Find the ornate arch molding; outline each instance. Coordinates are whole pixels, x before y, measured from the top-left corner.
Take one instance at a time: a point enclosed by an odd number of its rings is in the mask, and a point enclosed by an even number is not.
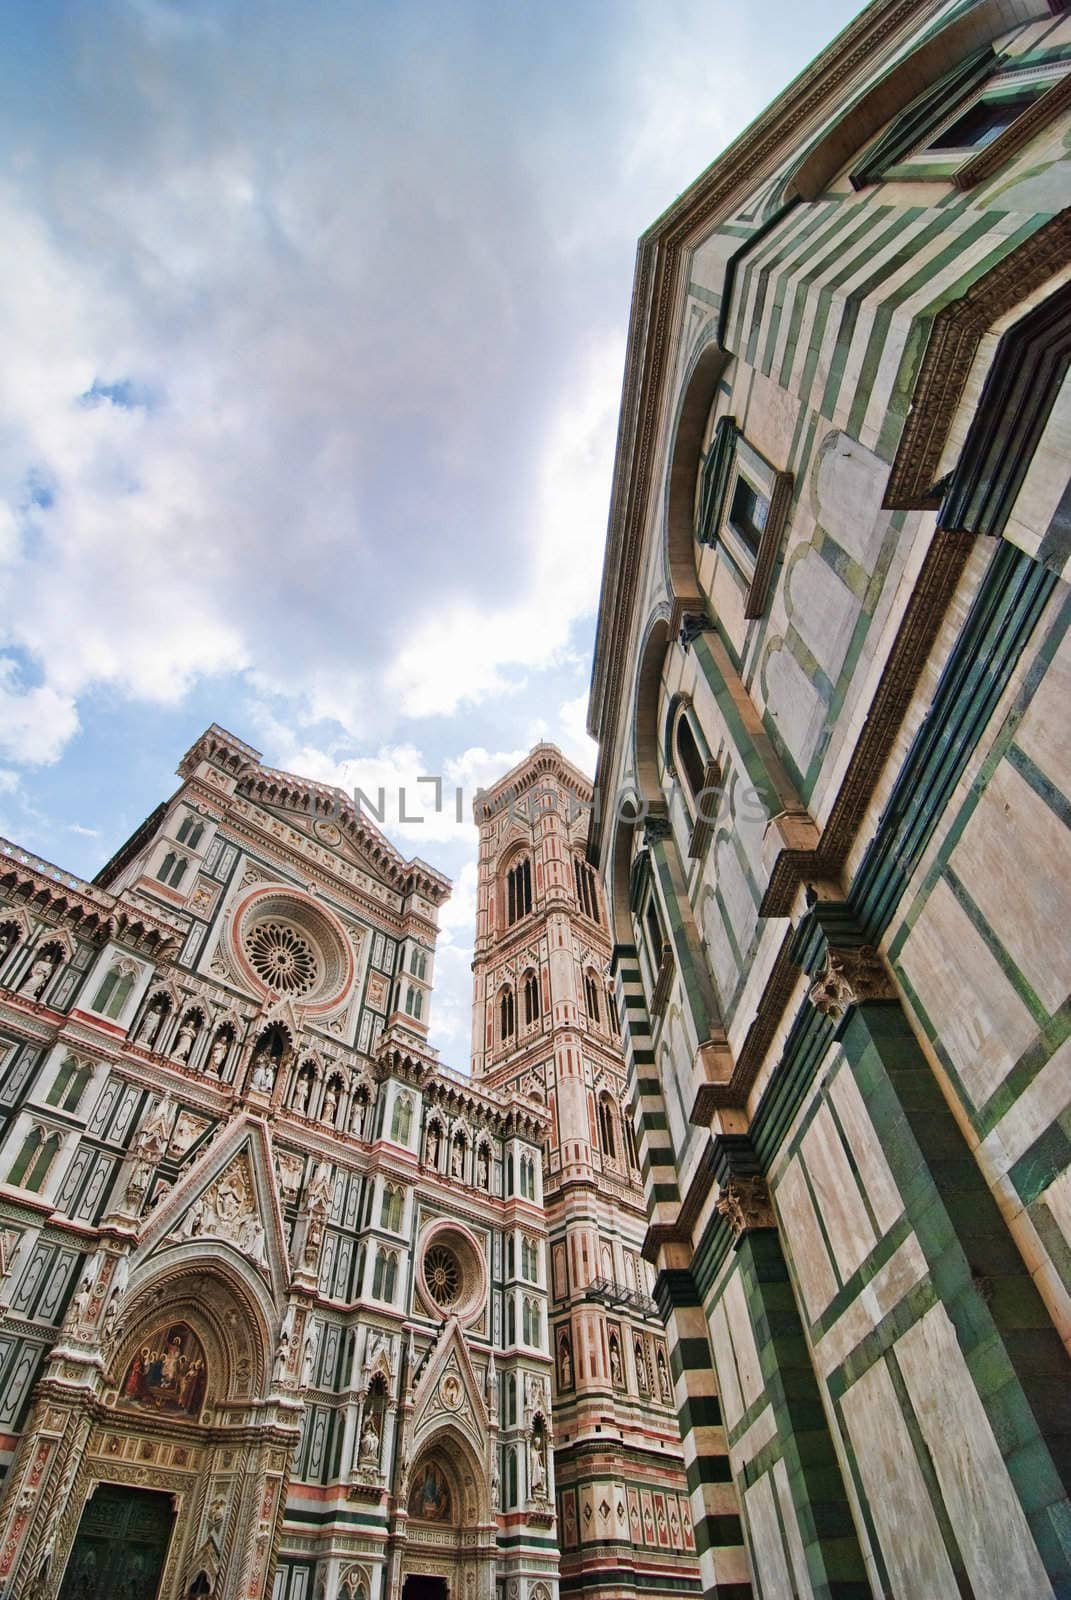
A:
[[[946,441],[983,337],[992,324],[1007,315],[1071,266],[1071,206],[1056,215],[970,287],[963,296],[935,315],[890,474],[883,504],[886,509],[936,509],[942,504],[943,488],[935,482]]]
[[[454,1517],[449,1524],[461,1530],[492,1521],[494,1517],[486,1473],[471,1442],[456,1424],[449,1422],[437,1426],[414,1441],[414,1463],[407,1492],[411,1493],[425,1464],[434,1458],[438,1464],[444,1464],[444,1472],[456,1496]]]
[[[688,369],[680,389],[669,470],[666,481],[664,563],[667,586],[676,601],[696,604],[700,594],[695,554],[694,525],[694,503],[705,428],[722,375],[733,358],[718,342],[718,323],[714,319],[706,325],[692,353]]]
[[[948,71],[949,61],[962,60],[1020,24],[1052,16],[1049,7],[1040,0],[980,0],[928,38],[874,82],[868,84],[832,127],[825,127],[811,143],[800,160],[785,177],[778,199],[783,203],[795,197],[813,201],[854,156],[859,153],[890,119],[906,109],[920,94],[937,83]]]
[[[210,1257],[202,1244],[181,1247],[181,1259],[151,1260],[133,1274],[121,1315],[120,1331],[105,1375],[109,1390],[118,1390],[133,1354],[146,1337],[167,1322],[187,1321],[204,1344],[208,1365],[207,1404],[245,1402],[266,1394],[271,1358],[274,1309],[261,1283],[247,1281],[255,1273],[218,1241],[213,1241]]]

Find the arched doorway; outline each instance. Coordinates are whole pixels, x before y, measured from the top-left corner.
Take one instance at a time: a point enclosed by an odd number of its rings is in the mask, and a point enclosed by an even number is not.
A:
[[[115,1483],[101,1483],[83,1510],[58,1600],[97,1600],[97,1596],[108,1596],[110,1600],[153,1600],[158,1593],[175,1516],[171,1495]]]
[[[405,1581],[403,1592],[403,1600],[448,1600],[449,1591],[446,1578],[412,1573]]]

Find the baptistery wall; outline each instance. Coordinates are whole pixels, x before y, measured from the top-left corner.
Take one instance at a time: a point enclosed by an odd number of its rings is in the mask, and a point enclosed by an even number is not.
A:
[[[213,727],[181,762],[181,785],[90,884],[6,844],[0,857],[0,1387],[0,1596],[94,1600],[99,1596],[381,1600],[557,1596],[557,1573],[541,1173],[546,1108],[519,1093],[489,1095],[440,1064],[426,1043],[438,908],[450,886],[422,862],[404,861],[342,794],[264,767],[255,751]],[[514,1255],[521,1232],[532,1277],[521,1296]]]
[[[1068,673],[1071,26],[1063,0],[883,0],[868,7],[664,214],[640,242],[592,688],[590,728],[601,744],[589,852],[605,878],[649,1220],[645,1248],[668,1327],[704,1588],[718,1595],[1061,1596],[1071,1592],[1067,1534],[1071,1302],[1068,1113]]]

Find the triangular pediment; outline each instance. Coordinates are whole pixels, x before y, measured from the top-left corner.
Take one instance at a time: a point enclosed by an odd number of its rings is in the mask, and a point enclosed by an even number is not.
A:
[[[419,1376],[413,1395],[413,1457],[424,1442],[442,1427],[455,1426],[472,1442],[481,1456],[486,1432],[488,1409],[460,1324],[456,1318],[451,1318],[444,1328],[426,1366]]]
[[[284,1296],[289,1286],[290,1270],[283,1220],[277,1194],[271,1142],[266,1123],[247,1114],[240,1116],[192,1165],[147,1219],[135,1259],[143,1260],[181,1244],[202,1243],[207,1253],[222,1248],[231,1248],[270,1282],[273,1296]]]

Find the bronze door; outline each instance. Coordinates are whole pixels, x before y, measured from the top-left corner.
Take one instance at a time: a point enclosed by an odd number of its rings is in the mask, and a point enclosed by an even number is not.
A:
[[[59,1600],[156,1600],[174,1519],[171,1495],[106,1483],[100,1484],[85,1506],[60,1590]]]

